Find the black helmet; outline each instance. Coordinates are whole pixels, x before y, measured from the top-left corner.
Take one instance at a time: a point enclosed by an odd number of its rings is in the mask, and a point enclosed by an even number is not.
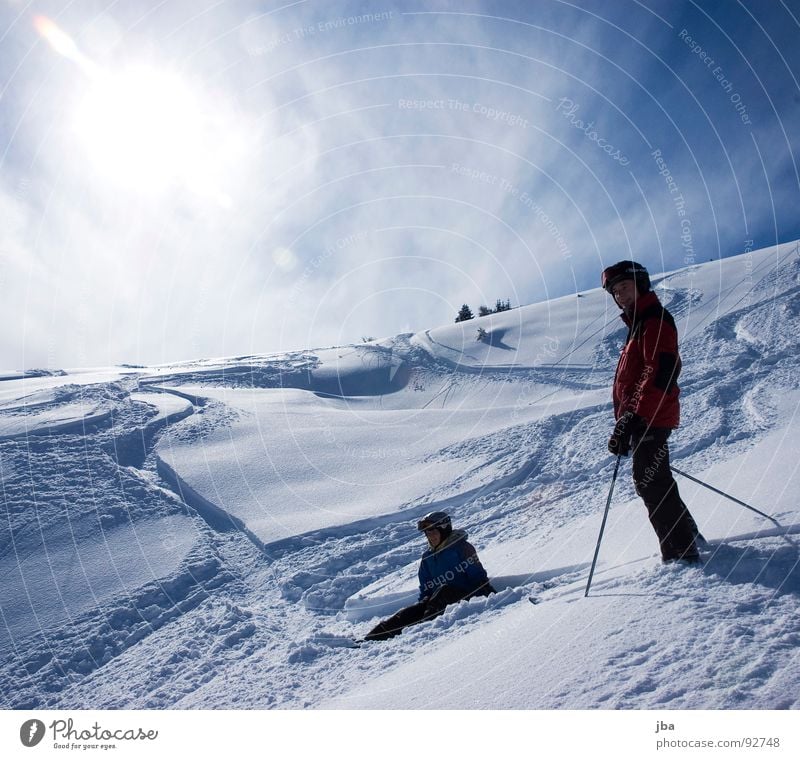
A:
[[[450,516],[446,512],[440,511],[433,511],[422,517],[417,524],[417,529],[421,531],[434,528],[439,530],[444,539],[452,532],[452,525]]]
[[[602,286],[607,292],[611,293],[614,286],[624,280],[633,280],[641,293],[649,292],[651,284],[649,275],[645,267],[635,261],[625,260],[608,267],[603,271],[601,280]]]

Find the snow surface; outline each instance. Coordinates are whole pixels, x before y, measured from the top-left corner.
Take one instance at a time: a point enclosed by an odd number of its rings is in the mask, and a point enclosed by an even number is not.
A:
[[[604,448],[611,424],[610,383],[625,331],[612,301],[601,289],[451,325],[354,346],[188,362],[169,366],[112,368],[34,377],[7,371],[0,382],[0,473],[4,503],[0,537],[0,704],[4,708],[471,708],[780,709],[800,707],[798,428],[800,350],[800,247],[795,242],[654,277],[654,286],[679,323],[683,361],[681,427],[672,438],[672,464],[769,514],[764,518],[680,476],[680,489],[709,542],[703,567],[662,566],[644,509],[632,489],[627,459],[621,467],[590,596],[583,597],[614,463]],[[413,600],[422,542],[414,527],[417,516],[444,507],[472,539],[499,593],[450,607],[443,616],[384,643],[349,646],[381,618]]]

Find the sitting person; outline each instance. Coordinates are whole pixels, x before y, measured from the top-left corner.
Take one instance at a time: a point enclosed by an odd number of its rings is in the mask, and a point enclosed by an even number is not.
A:
[[[399,634],[405,627],[435,618],[444,612],[446,606],[477,596],[486,596],[495,592],[473,546],[466,540],[467,534],[462,530],[453,530],[450,517],[445,512],[437,511],[428,514],[419,521],[417,529],[425,533],[429,546],[423,554],[419,569],[420,590],[418,603],[401,610],[391,617],[381,622],[365,636],[364,641],[386,640]]]

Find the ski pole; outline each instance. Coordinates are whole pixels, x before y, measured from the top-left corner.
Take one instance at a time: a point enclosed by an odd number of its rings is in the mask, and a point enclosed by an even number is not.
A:
[[[611,484],[607,500],[594,555],[589,575],[584,597],[588,597],[599,553],[601,543],[609,511],[613,493],[621,459],[621,455],[617,454],[615,467],[613,472]]]
[[[671,469],[676,473],[683,476],[692,481],[742,506],[747,509],[756,513],[770,521],[781,529],[785,529],[779,522],[769,515],[751,506],[737,498],[726,493],[709,484],[704,482],[693,476],[671,465]]]

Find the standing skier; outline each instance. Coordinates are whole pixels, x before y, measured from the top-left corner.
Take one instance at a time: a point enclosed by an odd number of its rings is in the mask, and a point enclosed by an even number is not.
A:
[[[440,510],[428,514],[418,522],[417,529],[425,533],[429,547],[424,551],[418,572],[420,589],[418,603],[401,610],[391,617],[381,622],[365,636],[364,641],[386,640],[399,634],[405,627],[435,618],[444,612],[446,606],[477,596],[485,596],[495,592],[473,546],[466,540],[467,534],[462,530],[453,530],[450,515]]]
[[[698,533],[694,520],[681,498],[670,468],[668,438],[679,423],[679,390],[677,382],[681,369],[676,326],[672,315],[664,308],[651,288],[649,275],[644,267],[633,261],[622,261],[602,271],[602,286],[612,296],[622,312],[621,316],[629,330],[625,345],[622,350],[614,379],[613,400],[616,423],[607,447],[612,454],[627,456],[632,449],[632,473],[636,491],[643,500],[660,545],[662,559],[665,563],[680,560],[689,563],[699,563],[699,555],[695,540]]]

